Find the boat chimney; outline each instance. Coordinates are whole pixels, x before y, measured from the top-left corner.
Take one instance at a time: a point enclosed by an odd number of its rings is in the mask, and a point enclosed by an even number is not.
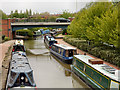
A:
[[[118,79],[119,82],[120,80],[120,70],[116,70],[115,73],[115,74]]]

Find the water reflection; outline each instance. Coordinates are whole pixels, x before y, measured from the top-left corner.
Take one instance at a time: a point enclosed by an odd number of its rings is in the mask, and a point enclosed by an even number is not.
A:
[[[43,38],[41,37],[39,37],[35,40],[31,40],[25,41],[25,45],[27,50],[27,56],[32,69],[33,69],[34,78],[37,86],[39,88],[79,88],[77,87],[82,88],[86,87],[82,83],[81,81],[80,83],[75,80],[77,79],[74,79],[73,74],[71,77],[71,72],[70,65],[64,63],[57,59],[52,55],[50,54],[49,50],[45,47]]]

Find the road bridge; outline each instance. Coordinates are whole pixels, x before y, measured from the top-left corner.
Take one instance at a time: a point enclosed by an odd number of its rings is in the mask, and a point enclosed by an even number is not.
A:
[[[68,27],[69,24],[70,26],[70,22],[63,22],[65,23],[61,22],[63,23],[51,22],[18,22],[16,23],[11,23],[12,31],[15,31],[21,29],[28,28],[41,27],[47,27],[60,28],[64,29]]]

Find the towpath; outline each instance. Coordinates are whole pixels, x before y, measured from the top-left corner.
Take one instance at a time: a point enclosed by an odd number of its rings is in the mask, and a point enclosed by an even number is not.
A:
[[[2,61],[4,60],[5,56],[5,55],[8,51],[9,47],[14,44],[15,40],[9,40],[11,41],[7,41],[5,42],[0,44],[0,90],[2,89],[2,80],[3,82],[2,77]]]
[[[5,42],[0,44],[0,71],[1,73],[1,69],[3,58],[4,60],[5,55],[7,52],[10,46],[14,44],[15,40],[9,40],[11,41],[7,41]]]

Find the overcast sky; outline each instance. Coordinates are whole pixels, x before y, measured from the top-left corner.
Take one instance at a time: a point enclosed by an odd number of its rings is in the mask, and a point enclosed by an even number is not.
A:
[[[20,10],[25,11],[27,9],[31,9],[32,11],[41,13],[44,12],[48,12],[53,14],[56,13],[54,14],[58,13],[62,13],[65,9],[66,10],[70,12],[74,12],[78,11],[82,8],[85,7],[86,4],[95,0],[0,0],[0,9],[1,9],[7,14],[11,14],[9,13],[13,10],[14,11],[17,9],[19,12]]]

